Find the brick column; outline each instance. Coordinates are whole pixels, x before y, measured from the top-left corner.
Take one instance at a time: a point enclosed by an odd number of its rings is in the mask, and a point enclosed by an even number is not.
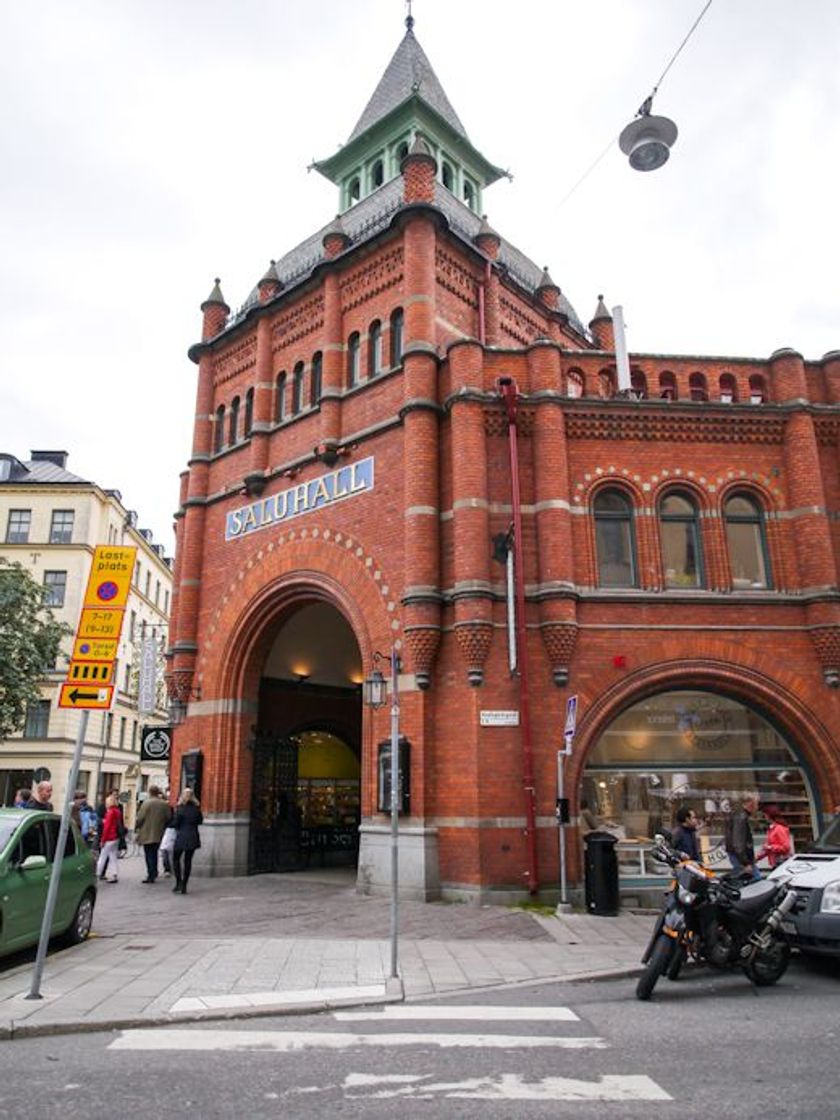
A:
[[[334,449],[339,446],[341,437],[341,400],[344,384],[345,351],[342,325],[343,321],[342,314],[339,275],[336,271],[331,271],[325,275],[323,289],[324,309],[322,387],[320,409],[320,445],[325,449]]]
[[[272,423],[272,413],[274,393],[274,384],[272,362],[272,323],[266,312],[258,321],[256,327],[256,348],[254,404],[249,457],[249,467],[244,482],[249,495],[257,496],[262,493],[266,483],[265,473],[268,462],[269,439]]]

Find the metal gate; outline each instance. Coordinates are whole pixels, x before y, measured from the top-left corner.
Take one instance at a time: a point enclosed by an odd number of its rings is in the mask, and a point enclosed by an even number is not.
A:
[[[249,873],[294,871],[302,867],[301,846],[301,823],[297,800],[298,770],[298,745],[294,736],[283,736],[273,732],[257,730],[253,740],[254,759],[249,861]]]

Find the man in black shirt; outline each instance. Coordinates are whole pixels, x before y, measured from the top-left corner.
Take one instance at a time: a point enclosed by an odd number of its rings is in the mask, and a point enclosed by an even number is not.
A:
[[[700,860],[699,844],[696,833],[699,822],[694,810],[687,806],[683,806],[678,809],[676,814],[677,826],[672,835],[672,844],[675,849],[691,859]]]

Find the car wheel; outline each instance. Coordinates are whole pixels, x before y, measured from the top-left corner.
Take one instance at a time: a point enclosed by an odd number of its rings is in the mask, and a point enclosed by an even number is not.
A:
[[[63,936],[65,943],[69,945],[76,945],[81,943],[89,937],[91,931],[94,907],[94,894],[87,890],[80,900],[70,925]]]

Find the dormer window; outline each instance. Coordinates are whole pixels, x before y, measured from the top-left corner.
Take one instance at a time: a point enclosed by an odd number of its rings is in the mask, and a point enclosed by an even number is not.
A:
[[[384,181],[384,165],[382,159],[377,159],[373,165],[371,171],[371,184],[373,189],[375,189],[382,185]]]
[[[442,180],[443,184],[448,190],[452,191],[454,187],[454,172],[450,164],[444,161],[442,164]]]
[[[475,210],[475,192],[471,183],[465,181],[463,188],[463,196],[465,204],[471,209]]]
[[[351,205],[355,202],[359,201],[361,192],[360,181],[358,177],[354,177],[350,182],[348,186],[348,200]]]

